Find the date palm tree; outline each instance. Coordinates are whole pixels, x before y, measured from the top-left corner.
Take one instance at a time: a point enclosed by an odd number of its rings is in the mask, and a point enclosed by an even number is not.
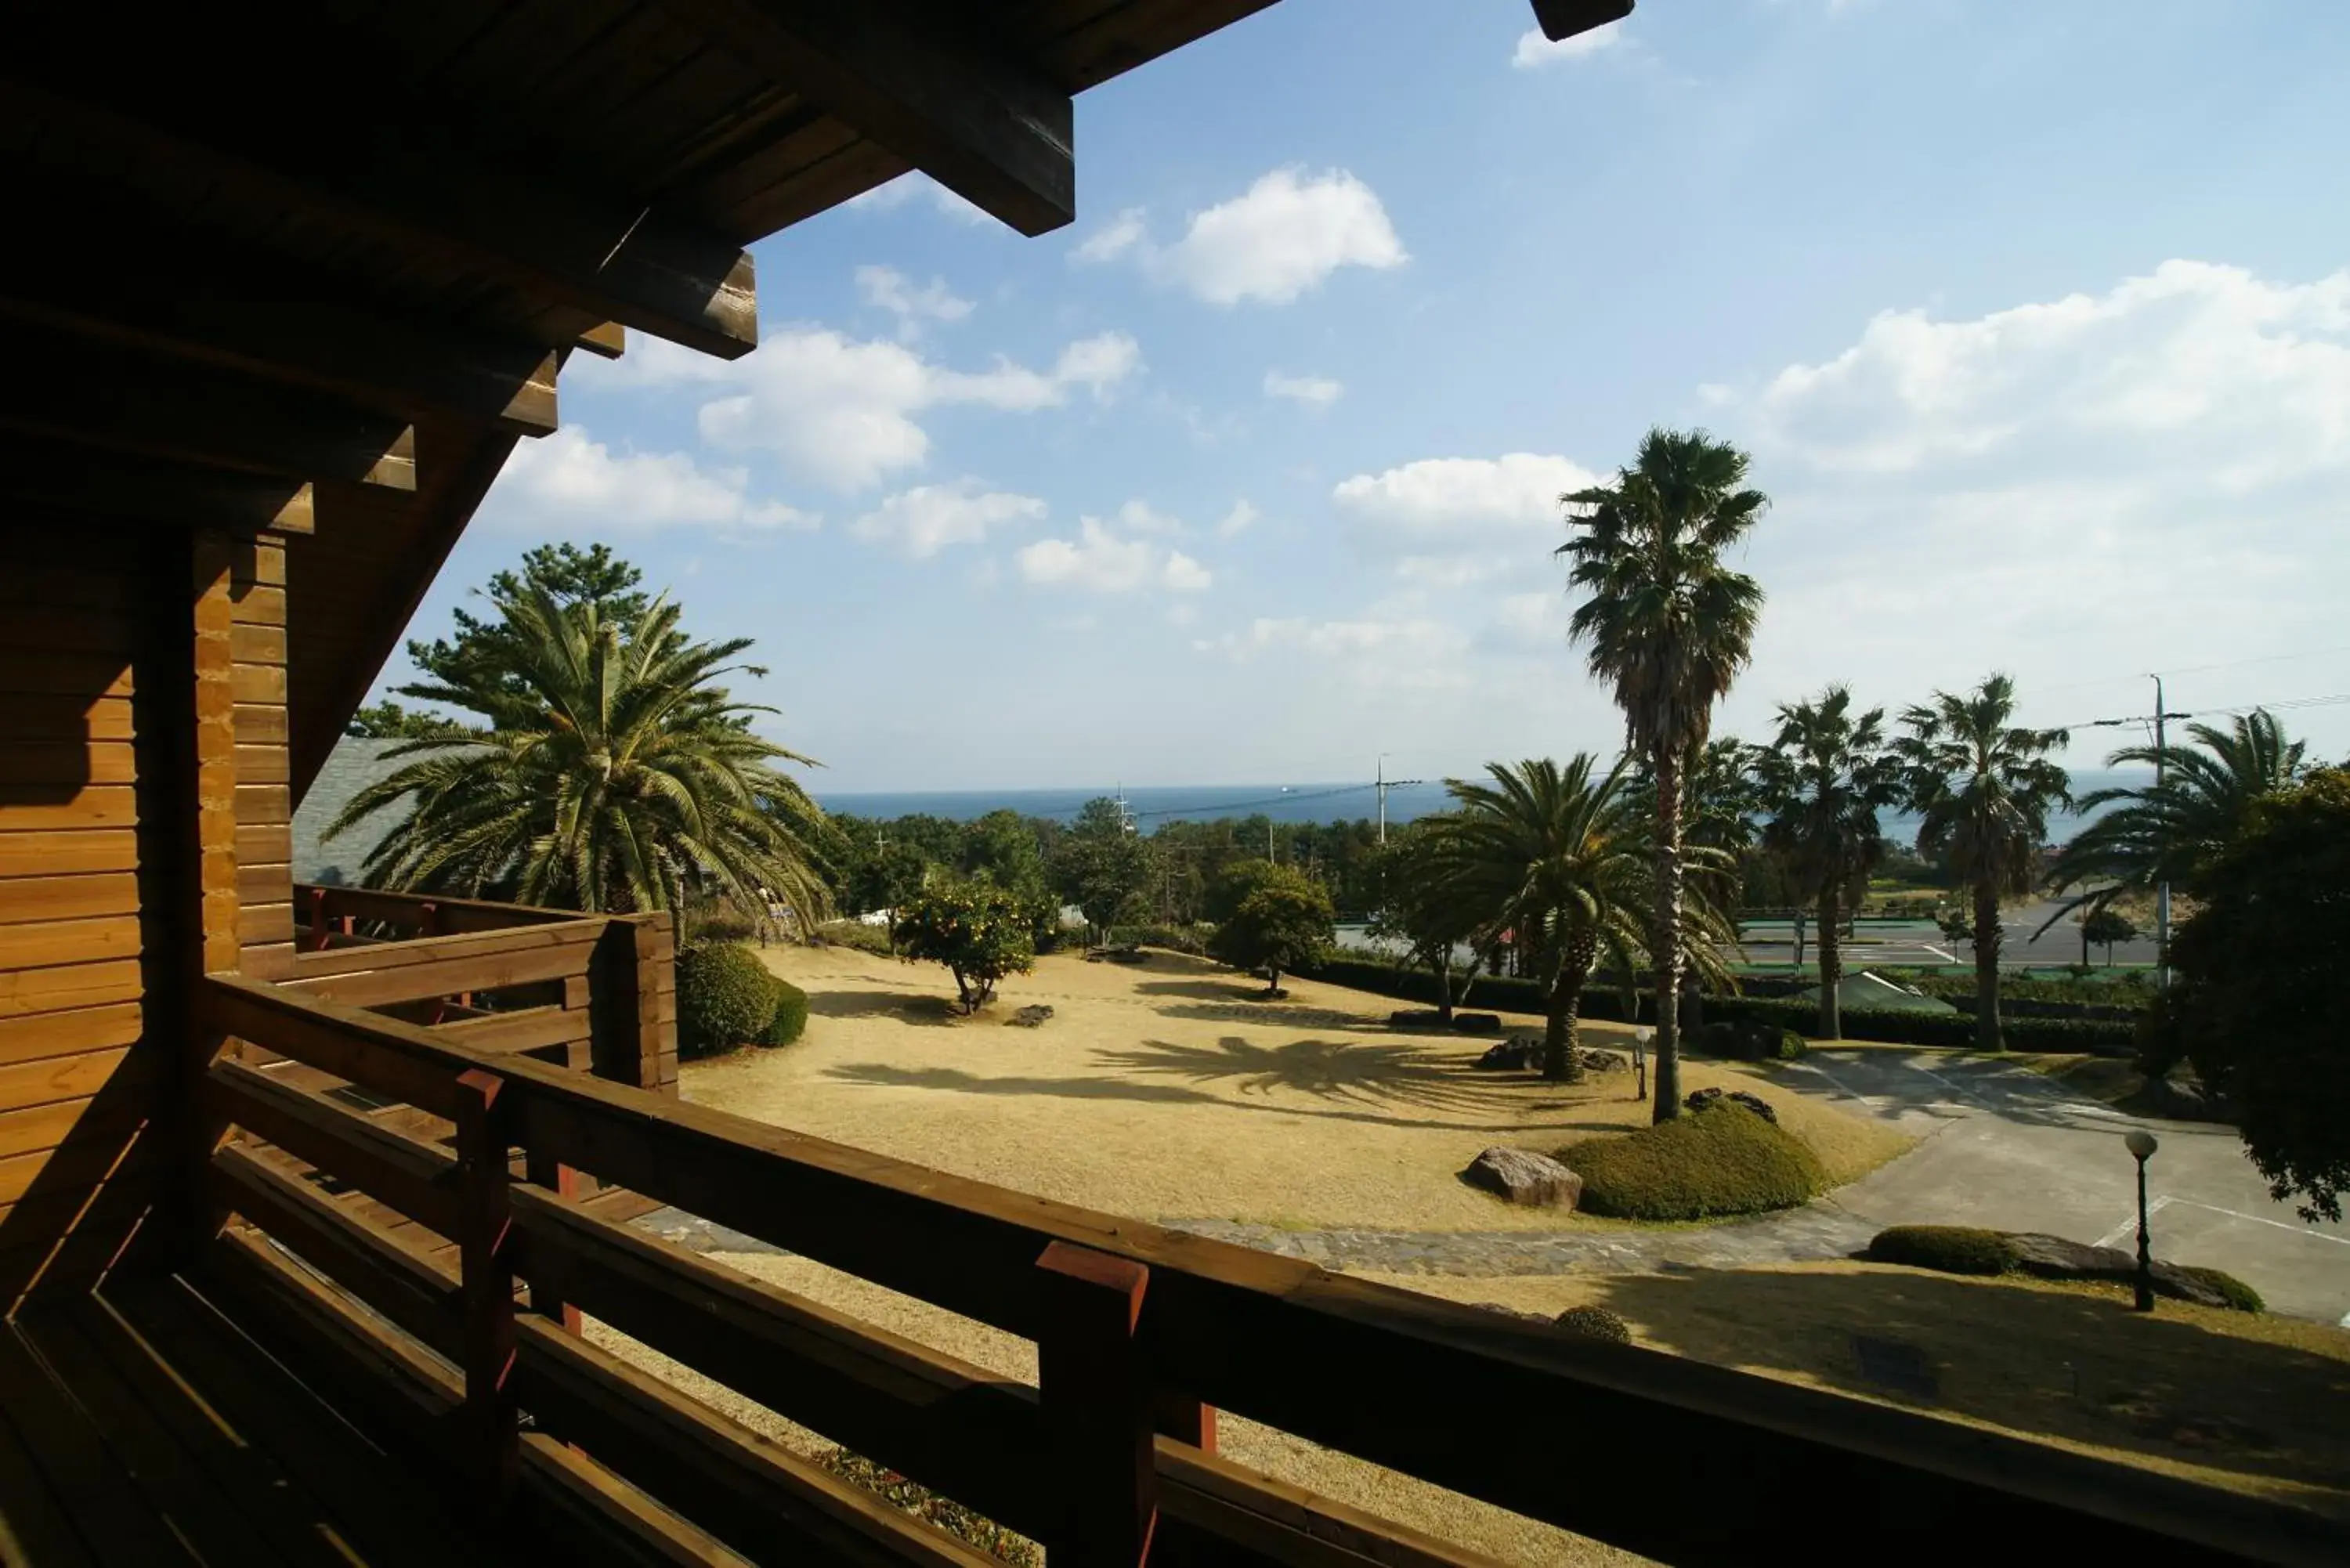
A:
[[[1858,901],[1886,847],[1877,815],[1899,802],[1902,780],[1887,739],[1882,707],[1855,714],[1848,688],[1832,684],[1818,699],[1779,706],[1777,734],[1757,761],[1761,794],[1772,814],[1762,834],[1765,847],[1781,858],[1796,890],[1817,902],[1822,1038],[1841,1040],[1841,927],[1845,911]]]
[[[2252,801],[2293,785],[2305,769],[2303,742],[2291,741],[2272,713],[2258,710],[2235,719],[2226,732],[2202,722],[2188,725],[2186,744],[2130,746],[2116,751],[2106,760],[2109,768],[2131,765],[2154,768],[2158,781],[2143,786],[2105,788],[2089,793],[2077,804],[2084,814],[2113,806],[2078,832],[2050,865],[2045,885],[2053,890],[2075,888],[2047,923],[2078,909],[2092,916],[2121,898],[2151,892],[2160,882],[2195,890],[2207,868],[2243,831]]]
[[[1604,950],[1629,969],[1644,944],[1643,912],[1648,892],[1648,868],[1635,797],[1624,786],[1624,765],[1598,775],[1593,757],[1582,753],[1563,766],[1549,758],[1487,765],[1492,784],[1446,781],[1457,808],[1430,826],[1420,857],[1426,901],[1452,912],[1441,924],[1471,932],[1471,945],[1488,946],[1508,932],[1545,989],[1546,1012],[1543,1073],[1552,1081],[1580,1082],[1584,1075],[1576,1040],[1581,993]]]
[[[1896,741],[1908,803],[1922,818],[1917,846],[1928,858],[1946,858],[1972,893],[1972,940],[1977,981],[1977,1041],[1987,1052],[2003,1049],[1998,1010],[2002,897],[2031,891],[2037,853],[2046,838],[2048,815],[2069,804],[2069,776],[2049,755],[2068,743],[2067,732],[2015,726],[2013,680],[1994,673],[1971,693],[1936,692],[1931,701],[1907,709],[1901,721],[1908,732]]]
[[[1564,494],[1574,535],[1557,552],[1569,560],[1572,588],[1588,595],[1572,615],[1571,637],[1586,647],[1589,671],[1608,686],[1626,720],[1627,749],[1645,759],[1654,782],[1652,956],[1657,996],[1655,1116],[1661,1121],[1679,1115],[1678,992],[1686,955],[1681,934],[1685,884],[1682,774],[1709,739],[1712,709],[1747,663],[1764,595],[1756,580],[1726,566],[1723,555],[1748,534],[1769,503],[1761,492],[1747,486],[1748,455],[1701,432],[1658,430],[1645,436],[1634,461],[1611,483]]]
[[[815,821],[819,810],[776,764],[808,761],[751,732],[751,715],[772,711],[734,701],[717,680],[743,667],[728,663],[750,639],[695,644],[681,633],[678,607],[660,599],[616,616],[595,600],[566,603],[536,584],[492,599],[504,618],[503,635],[446,680],[402,687],[400,693],[478,714],[485,722],[402,743],[387,753],[407,764],[355,796],[327,830],[329,838],[380,811],[406,810],[363,862],[370,886],[501,898],[588,911],[681,910],[689,888],[719,895],[764,917],[772,894],[809,925],[828,909],[827,891],[793,821]]]

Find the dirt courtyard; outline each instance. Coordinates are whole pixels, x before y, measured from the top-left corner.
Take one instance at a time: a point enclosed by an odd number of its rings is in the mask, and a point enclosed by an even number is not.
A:
[[[1482,1148],[1496,1143],[1544,1150],[1647,1121],[1628,1071],[1596,1073],[1574,1088],[1471,1067],[1490,1040],[1388,1028],[1389,1000],[1298,980],[1284,1002],[1257,1000],[1263,985],[1204,961],[1154,950],[1141,966],[1050,955],[1004,982],[993,1007],[971,1019],[953,1015],[945,971],[837,947],[766,949],[769,966],[809,992],[811,1019],[801,1043],[684,1067],[681,1092],[696,1102],[1041,1196],[1151,1220],[1218,1220],[1301,1229],[1466,1230],[1588,1228],[1614,1223],[1568,1213],[1513,1208],[1460,1181],[1458,1172]],[[1907,1147],[1903,1135],[1810,1101],[1734,1066],[1696,1062],[1685,1070],[1688,1089],[1719,1083],[1763,1096],[1842,1181]],[[1055,1015],[1034,1030],[1005,1022],[1031,1003],[1050,1005]],[[1625,1046],[1623,1027],[1590,1024],[1586,1046]]]

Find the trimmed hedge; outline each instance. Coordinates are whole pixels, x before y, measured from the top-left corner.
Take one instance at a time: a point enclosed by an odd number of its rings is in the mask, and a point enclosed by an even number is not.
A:
[[[801,988],[777,977],[775,981],[775,1004],[773,1017],[759,1044],[772,1047],[788,1045],[799,1039],[804,1032],[809,1014],[808,997]]]
[[[2210,1286],[2218,1292],[2230,1309],[2251,1314],[2260,1314],[2265,1311],[2264,1299],[2250,1284],[2220,1270],[2199,1266],[2179,1266],[2178,1272]]]
[[[820,926],[816,932],[818,939],[828,944],[847,947],[879,956],[895,956],[887,926],[867,925],[859,920],[835,920]]]
[[[1994,1276],[2008,1272],[2019,1264],[2017,1248],[2003,1232],[1976,1228],[1936,1225],[1905,1225],[1885,1229],[1874,1237],[1863,1254],[1869,1261],[1962,1274]]]
[[[1825,1187],[1825,1173],[1816,1155],[1797,1137],[1736,1104],[1725,1102],[1624,1135],[1585,1141],[1558,1151],[1556,1157],[1585,1179],[1578,1208],[1603,1216],[1657,1221],[1679,1220],[1761,1212],[1800,1206]]]
[[[2010,1047],[2056,1052],[2122,1051],[2135,1049],[2136,1025],[2130,1019],[2003,1017],[2002,1030]],[[1846,1038],[1880,1043],[1970,1048],[1974,1044],[1975,1020],[1968,1013],[1922,1013],[1846,1008],[1841,1016]],[[1425,969],[1399,967],[1378,960],[1340,957],[1300,973],[1309,979],[1431,1005],[1439,1002],[1434,976]],[[1706,996],[1702,1004],[1708,1023],[1733,1021],[1773,1025],[1808,1038],[1818,1034],[1819,1011],[1816,1002],[1743,994]],[[1513,977],[1479,976],[1469,992],[1469,1004],[1540,1015],[1547,1007],[1543,989],[1536,981]],[[1583,992],[1579,1016],[1593,1021],[1652,1023],[1646,997],[1637,998],[1632,1015],[1627,1016],[1617,987],[1594,984]]]
[[[1795,1061],[1804,1055],[1807,1047],[1804,1037],[1795,1032],[1763,1021],[1749,1019],[1715,1019],[1691,1033],[1689,1042],[1690,1048],[1706,1054],[1746,1061]]]
[[[1631,1344],[1630,1327],[1623,1317],[1607,1307],[1587,1303],[1565,1309],[1554,1321],[1559,1328],[1582,1336],[1619,1345]]]

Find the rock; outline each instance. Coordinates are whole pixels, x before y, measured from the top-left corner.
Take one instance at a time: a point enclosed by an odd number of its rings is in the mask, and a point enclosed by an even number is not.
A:
[[[2011,1236],[2021,1271],[2043,1278],[2105,1281],[2127,1284],[2136,1279],[2136,1253],[2120,1248],[2088,1245],[2045,1233],[2018,1233]],[[2149,1270],[2157,1294],[2204,1306],[2225,1307],[2230,1303],[2215,1287],[2174,1264],[2157,1259]]]
[[[1765,1100],[1747,1091],[1724,1091],[1718,1087],[1708,1087],[1693,1092],[1684,1101],[1685,1108],[1693,1112],[1702,1110],[1719,1102],[1726,1101],[1740,1106],[1776,1126],[1777,1120],[1775,1109]]]
[[[1452,1026],[1456,1032],[1467,1033],[1492,1034],[1501,1033],[1502,1023],[1499,1014],[1474,1012],[1455,1012]]]
[[[1581,1061],[1587,1071],[1609,1071],[1628,1070],[1630,1064],[1627,1057],[1621,1053],[1596,1049],[1585,1049],[1581,1054]]]
[[[1489,1071],[1516,1071],[1538,1069],[1541,1060],[1541,1044],[1539,1040],[1523,1037],[1513,1037],[1497,1043],[1487,1049],[1473,1065],[1475,1069]]]
[[[1005,1021],[1008,1025],[1029,1028],[1035,1028],[1054,1016],[1054,1008],[1047,1004],[1032,1004],[1021,1007]]]
[[[1512,1203],[1523,1206],[1572,1208],[1579,1199],[1584,1179],[1554,1158],[1528,1151],[1495,1147],[1483,1151],[1461,1173],[1465,1180]]]
[[[1479,1309],[1520,1319],[1548,1324],[1552,1320],[1541,1314],[1510,1307],[1501,1303],[1489,1302],[1474,1303]]]

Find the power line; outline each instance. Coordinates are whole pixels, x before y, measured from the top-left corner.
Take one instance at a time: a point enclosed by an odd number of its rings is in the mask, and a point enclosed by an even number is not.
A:
[[[2230,706],[2201,707],[2190,712],[2171,711],[2162,716],[2173,719],[2241,717],[2258,711],[2291,711],[2350,703],[2350,692],[2301,698],[2275,700]],[[2148,714],[2090,720],[2050,727],[2069,730],[2098,728],[2126,727],[2152,722],[2156,715]]]
[[[2350,654],[2350,644],[2334,647],[2272,655],[2251,657],[2199,665],[2131,671],[2048,685],[2034,684],[2034,692],[2042,696],[2147,678],[2155,675],[2168,677],[2346,654]]]

